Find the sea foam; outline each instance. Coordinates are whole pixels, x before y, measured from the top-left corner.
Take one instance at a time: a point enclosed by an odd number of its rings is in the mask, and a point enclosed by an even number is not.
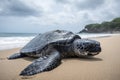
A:
[[[4,50],[9,49],[17,48],[25,46],[29,41],[35,37],[36,36],[23,36],[25,37],[20,36],[16,36],[12,37],[14,36],[10,37],[12,36],[8,37],[10,36],[5,37],[1,36],[3,37],[0,37],[0,50]],[[77,34],[81,36],[81,38],[92,38],[101,37],[110,36],[114,34]],[[114,35],[116,35],[115,33]]]
[[[33,40],[33,37],[0,37],[0,50],[10,49],[15,48],[22,47],[28,43],[32,38]]]

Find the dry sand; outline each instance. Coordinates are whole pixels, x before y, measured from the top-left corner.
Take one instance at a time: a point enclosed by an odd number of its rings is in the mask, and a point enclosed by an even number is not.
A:
[[[14,49],[10,50],[0,51],[0,80],[120,80],[120,35],[115,36],[107,37],[106,37],[95,39],[101,42],[102,52],[98,55],[92,58],[81,58],[77,59],[75,58],[69,59],[65,59],[63,60],[61,65],[55,69],[51,71],[38,74],[33,76],[27,77],[19,76],[19,73],[28,65],[32,62],[32,59],[28,58],[24,58],[12,60],[7,60],[6,56],[7,58],[10,55],[19,51],[19,49]]]

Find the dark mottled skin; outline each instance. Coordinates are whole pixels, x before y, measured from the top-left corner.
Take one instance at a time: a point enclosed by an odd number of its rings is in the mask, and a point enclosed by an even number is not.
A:
[[[8,59],[14,59],[24,57],[35,57],[39,58],[37,59],[31,64],[26,67],[20,74],[20,75],[24,76],[28,76],[36,74],[41,72],[48,71],[49,71],[55,68],[60,65],[62,58],[77,56],[77,57],[82,56],[93,56],[98,54],[101,50],[100,43],[98,41],[86,39],[81,39],[80,36],[77,35],[69,31],[61,30],[57,30],[55,31],[47,32],[43,34],[37,36],[32,40],[25,46],[20,50],[20,53],[15,54],[11,55]]]

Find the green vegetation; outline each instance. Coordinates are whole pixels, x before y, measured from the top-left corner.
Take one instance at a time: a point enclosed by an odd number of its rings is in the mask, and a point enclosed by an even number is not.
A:
[[[86,25],[84,29],[81,31],[80,32],[80,33],[84,32],[91,33],[104,33],[102,32],[107,33],[120,32],[120,18],[116,18],[111,21],[109,22],[102,22],[101,24],[95,23],[97,24],[90,24]]]

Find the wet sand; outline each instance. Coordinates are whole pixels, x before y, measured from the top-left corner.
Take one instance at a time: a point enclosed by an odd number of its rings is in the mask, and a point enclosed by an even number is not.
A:
[[[21,48],[15,49],[0,51],[0,80],[120,80],[120,35],[115,35],[117,36],[103,37],[94,39],[99,41],[101,42],[102,52],[98,55],[94,57],[90,58],[74,58],[66,59],[62,60],[62,64],[58,67],[51,71],[46,72],[37,74],[38,75],[30,76],[19,76],[19,74],[25,67],[31,63],[32,63],[33,59],[31,58],[24,58],[12,60],[7,60],[7,57],[14,53],[19,52],[19,49]]]

